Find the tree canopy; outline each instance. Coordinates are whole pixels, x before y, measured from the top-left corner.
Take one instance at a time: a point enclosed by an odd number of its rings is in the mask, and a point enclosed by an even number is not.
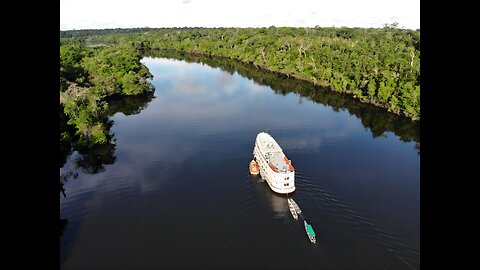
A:
[[[61,142],[71,140],[75,137],[79,138],[77,143],[87,145],[107,143],[109,131],[107,115],[108,107],[105,97],[116,95],[135,95],[144,93],[153,87],[145,80],[152,76],[146,67],[140,63],[141,54],[130,46],[118,46],[90,47],[82,45],[78,42],[67,40],[61,40],[60,53],[60,102],[61,108],[60,115],[61,125],[60,136]],[[73,125],[74,129],[66,128]],[[61,124],[63,119],[65,123]]]
[[[335,91],[348,93],[360,101],[382,107],[396,114],[402,114],[414,120],[420,119],[420,30],[397,29],[395,25],[387,25],[379,29],[369,28],[294,28],[290,27],[248,28],[158,28],[116,29],[94,30],[62,31],[61,36],[90,45],[99,44],[130,46],[140,51],[147,49],[165,49],[196,54],[224,57],[255,65],[257,67],[312,82],[317,85],[328,86]],[[128,75],[125,81],[129,81]]]

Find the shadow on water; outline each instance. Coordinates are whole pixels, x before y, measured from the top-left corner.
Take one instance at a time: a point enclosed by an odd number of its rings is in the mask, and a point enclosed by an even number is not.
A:
[[[394,114],[370,104],[363,103],[346,94],[333,91],[326,87],[317,86],[309,82],[289,77],[285,75],[260,69],[253,65],[218,57],[199,56],[168,50],[150,50],[144,52],[144,56],[151,57],[158,57],[171,58],[185,61],[189,63],[202,63],[215,68],[220,68],[228,72],[233,75],[235,72],[255,82],[260,85],[269,86],[276,94],[286,95],[293,92],[300,96],[299,103],[301,103],[303,98],[331,107],[335,111],[347,111],[349,114],[357,117],[365,128],[370,130],[374,138],[382,136],[386,132],[392,132],[396,135],[404,142],[416,142],[415,148],[420,155],[420,125],[419,121],[413,121],[405,117]]]

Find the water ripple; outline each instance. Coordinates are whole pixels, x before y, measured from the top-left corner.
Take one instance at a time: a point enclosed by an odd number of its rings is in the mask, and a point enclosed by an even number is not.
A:
[[[326,211],[333,217],[343,222],[350,227],[354,227],[365,232],[389,252],[409,266],[410,268],[415,269],[414,265],[419,265],[420,257],[420,252],[404,243],[394,236],[367,219],[358,212],[351,208],[346,202],[341,199],[331,191],[326,188],[313,183],[306,175],[296,172],[297,191],[294,195],[298,198],[297,202],[310,202],[305,205],[313,205],[313,208],[320,208]]]

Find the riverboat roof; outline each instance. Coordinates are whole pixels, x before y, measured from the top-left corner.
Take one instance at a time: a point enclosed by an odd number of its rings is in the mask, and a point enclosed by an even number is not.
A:
[[[268,162],[272,163],[279,171],[284,173],[289,171],[289,167],[286,163],[284,159],[285,155],[283,151],[276,141],[267,133],[262,132],[257,135],[258,140],[260,150]]]

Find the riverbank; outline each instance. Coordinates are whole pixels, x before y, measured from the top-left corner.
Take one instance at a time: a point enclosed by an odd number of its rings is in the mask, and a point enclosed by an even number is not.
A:
[[[326,90],[307,88],[309,84],[293,79],[284,78],[227,60],[201,58],[194,63],[183,60],[194,57],[188,55],[181,59],[145,57],[141,60],[154,75],[155,97],[151,102],[119,99],[108,107],[122,112],[110,118],[114,123],[111,130],[117,142],[112,147],[101,147],[80,156],[76,151],[61,169],[60,175],[71,176],[64,185],[65,197],[60,193],[60,218],[69,220],[61,237],[60,268],[69,269],[80,265],[93,269],[103,266],[110,268],[193,268],[197,265],[220,269],[236,267],[249,269],[253,260],[269,258],[268,266],[280,269],[292,263],[303,269],[349,269],[352,264],[367,269],[419,267],[419,201],[420,157],[415,146],[419,141],[418,121],[396,122],[398,116],[359,102],[347,95]],[[313,250],[302,225],[294,222],[289,211],[286,199],[273,193],[266,184],[249,175],[248,169],[256,134],[265,130],[277,140],[299,173],[295,180],[297,189],[294,199],[322,239]],[[329,244],[333,243],[326,259],[322,259]],[[283,252],[292,255],[283,259],[277,255]],[[192,254],[190,260],[181,260],[186,254]],[[135,107],[144,109],[136,115]]]
[[[247,62],[240,60],[236,58],[234,59],[228,56],[203,53],[196,51],[183,51],[175,49],[169,48],[163,49],[149,49],[155,51],[163,51],[170,52],[166,54],[189,54],[195,57],[204,57],[226,59],[231,61],[235,61],[245,65],[250,65],[263,72],[268,72],[284,78],[295,79],[301,81],[305,83],[312,84],[314,88],[319,87],[332,91],[349,95],[353,98],[365,104],[370,104],[400,116],[405,116],[409,118],[413,121],[420,121],[420,116],[408,115],[404,113],[397,109],[392,109],[391,104],[384,104],[375,99],[369,100],[360,95],[358,96],[351,91],[347,90],[340,90],[336,89],[325,80],[314,80],[308,79],[298,75],[285,73],[280,71],[270,69],[264,66],[258,65],[251,61]]]
[[[420,151],[419,121],[413,121],[409,118],[398,114],[390,113],[379,107],[371,104],[361,102],[345,92],[332,91],[327,87],[316,85],[308,81],[299,79],[257,68],[254,65],[232,60],[226,57],[218,57],[198,54],[194,55],[187,52],[179,52],[175,50],[147,50],[141,52],[145,57],[160,58],[164,58],[180,60],[190,63],[202,63],[214,68],[219,68],[228,72],[232,75],[236,73],[253,81],[259,85],[270,87],[276,94],[286,95],[290,93],[294,93],[302,98],[330,107],[336,111],[341,111],[346,110],[349,114],[354,115],[359,118],[365,128],[371,130],[374,137],[382,136],[386,132],[392,132],[405,142],[415,141],[418,145],[418,150]]]
[[[103,47],[94,47],[84,46],[76,42],[61,40],[60,53],[60,133],[60,143],[66,145],[68,141],[73,141],[77,144],[86,146],[107,143],[111,136],[109,136],[108,104],[105,97],[123,95],[127,96],[138,95],[153,91],[153,86],[146,80],[153,76],[140,61],[142,57],[139,52],[129,46]]]
[[[176,28],[150,29],[120,29],[64,31],[60,33],[65,37],[80,40],[87,44],[127,44],[139,50],[148,49],[170,49],[200,55],[223,57],[255,65],[256,67],[299,79],[305,80],[321,86],[329,86],[331,90],[348,94],[364,103],[369,103],[400,115],[404,115],[413,120],[420,120],[420,30],[398,29],[389,25],[381,29],[349,28],[307,28],[273,27],[267,28]]]

